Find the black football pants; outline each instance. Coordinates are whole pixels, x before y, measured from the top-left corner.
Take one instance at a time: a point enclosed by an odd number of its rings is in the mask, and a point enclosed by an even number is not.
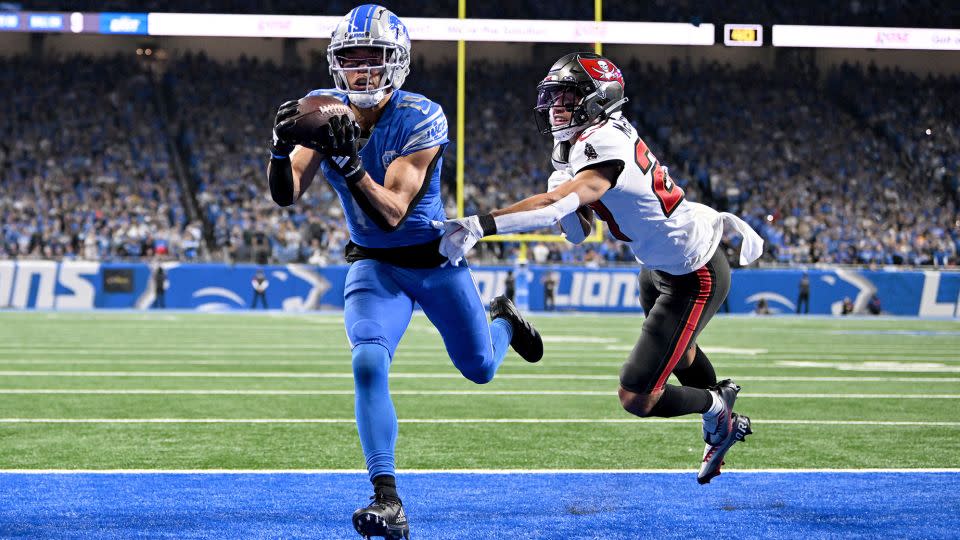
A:
[[[623,388],[632,392],[646,394],[662,389],[670,375],[684,354],[696,341],[698,335],[719,308],[728,294],[730,286],[730,267],[722,251],[718,248],[707,264],[694,272],[677,276],[665,272],[646,269],[642,270],[639,277],[640,300],[646,316],[640,338],[621,370],[620,379]]]

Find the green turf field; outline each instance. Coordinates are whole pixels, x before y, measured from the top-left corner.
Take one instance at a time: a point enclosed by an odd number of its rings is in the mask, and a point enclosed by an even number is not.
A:
[[[362,469],[363,460],[353,423],[351,360],[339,315],[257,315],[0,312],[0,469],[287,469]],[[960,468],[960,323],[953,321],[717,317],[699,339],[722,377],[732,377],[743,386],[736,410],[753,418],[755,434],[728,455],[728,468]],[[541,364],[529,365],[511,352],[493,383],[481,387],[461,378],[447,358],[438,334],[424,317],[415,317],[394,361],[391,386],[401,423],[396,462],[401,469],[637,468],[695,469],[702,451],[697,416],[665,421],[636,419],[621,410],[616,394],[618,369],[638,334],[642,317],[571,315],[532,318],[545,336],[546,354]]]

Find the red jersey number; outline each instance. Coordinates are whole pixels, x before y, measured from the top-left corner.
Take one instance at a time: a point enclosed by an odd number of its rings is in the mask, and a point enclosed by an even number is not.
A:
[[[682,189],[674,183],[669,174],[665,174],[660,164],[652,154],[646,144],[638,136],[635,146],[635,162],[645,175],[653,167],[652,182],[652,189],[659,201],[662,211],[669,218],[682,201],[685,195]]]

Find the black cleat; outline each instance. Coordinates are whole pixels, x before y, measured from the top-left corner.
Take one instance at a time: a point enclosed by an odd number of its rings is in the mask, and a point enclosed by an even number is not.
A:
[[[704,442],[710,445],[719,445],[726,440],[728,434],[733,428],[733,410],[737,395],[741,388],[729,378],[708,389],[711,392],[718,394],[724,406],[723,410],[715,416],[704,415],[702,421]]]
[[[543,346],[542,339],[538,331],[527,321],[523,317],[520,312],[511,300],[505,296],[498,296],[491,301],[490,308],[491,320],[502,317],[511,323],[513,333],[510,345],[524,360],[533,363],[540,361],[543,355]]]
[[[401,500],[374,495],[372,503],[366,507],[355,511],[352,518],[353,525],[359,534],[368,540],[372,537],[382,537],[386,540],[409,540],[409,527]]]
[[[715,477],[721,474],[721,466],[724,465],[724,457],[729,450],[736,442],[743,441],[747,435],[752,434],[751,421],[748,417],[733,413],[732,416],[733,426],[732,430],[728,433],[727,438],[720,445],[706,445],[702,462],[698,474],[697,480],[699,484],[707,484]]]

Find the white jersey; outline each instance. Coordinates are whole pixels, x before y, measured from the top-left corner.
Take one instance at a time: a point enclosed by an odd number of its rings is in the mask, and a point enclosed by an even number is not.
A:
[[[708,262],[715,252],[722,238],[725,225],[733,227],[744,236],[741,263],[747,264],[759,257],[763,242],[748,225],[731,214],[721,213],[707,206],[686,200],[682,189],[674,183],[628,121],[618,114],[609,120],[582,132],[570,147],[566,162],[555,151],[554,166],[560,170],[567,169],[571,175],[605,162],[623,162],[623,170],[612,187],[598,201],[588,205],[606,223],[614,237],[629,244],[636,259],[646,267],[676,275],[694,272]]]

